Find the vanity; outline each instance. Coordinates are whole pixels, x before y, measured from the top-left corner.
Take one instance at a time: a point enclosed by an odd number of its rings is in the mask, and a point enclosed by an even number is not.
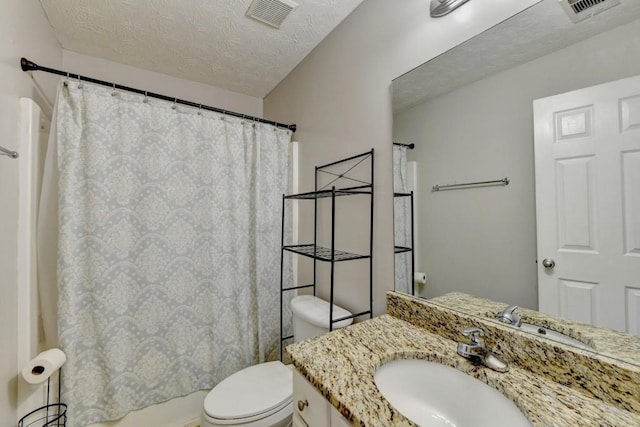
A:
[[[293,400],[294,406],[293,423],[293,427],[318,426],[345,427],[351,425],[349,421],[340,413],[336,407],[332,406],[322,393],[296,369],[293,372]]]
[[[387,314],[325,335],[288,346],[286,352],[296,369],[294,373],[294,425],[325,426],[409,426],[416,425],[386,399],[379,390],[374,375],[381,366],[397,360],[423,360],[454,368],[496,390],[513,403],[532,426],[640,426],[640,366],[539,337],[494,320],[468,314],[442,305],[442,300],[434,303],[391,291],[387,295]],[[484,344],[508,365],[507,372],[499,372],[460,356],[457,351],[457,343],[470,341],[460,333],[467,328],[482,328]],[[455,403],[460,412],[466,411],[468,405],[462,401]],[[459,302],[462,295],[456,294],[452,298]],[[475,297],[467,296],[465,302],[469,303]],[[416,393],[416,399],[422,399],[421,393]]]

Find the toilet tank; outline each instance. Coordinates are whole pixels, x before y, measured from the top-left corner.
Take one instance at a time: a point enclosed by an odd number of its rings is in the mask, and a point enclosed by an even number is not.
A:
[[[320,298],[310,295],[301,295],[293,298],[290,304],[293,315],[294,338],[294,342],[324,334],[329,332],[329,319],[330,315],[329,310],[330,304]],[[352,313],[334,304],[333,307],[333,319],[337,319],[352,315]],[[333,324],[333,329],[341,328],[350,325],[354,320],[350,318]]]

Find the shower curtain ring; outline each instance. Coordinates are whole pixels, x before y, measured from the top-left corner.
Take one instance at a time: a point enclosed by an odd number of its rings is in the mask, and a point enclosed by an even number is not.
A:
[[[64,80],[63,84],[66,88],[68,85],[69,77],[70,73],[68,72],[67,71],[65,81]]]
[[[201,109],[202,111],[202,104],[200,104],[198,110],[197,115],[201,116],[200,115],[202,114]]]
[[[83,87],[83,83],[82,83],[80,75],[77,75],[78,84],[77,87],[78,89],[82,89]]]
[[[116,88],[116,84],[114,82],[113,85],[113,89],[112,96],[117,96]]]
[[[177,98],[174,98],[174,101],[172,107],[173,110],[176,110],[177,108],[176,106]]]
[[[146,91],[145,90],[144,95],[143,103],[145,103],[145,104],[149,102],[148,97],[148,92]]]

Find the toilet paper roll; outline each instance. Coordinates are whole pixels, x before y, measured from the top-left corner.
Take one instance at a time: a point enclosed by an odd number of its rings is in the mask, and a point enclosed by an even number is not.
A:
[[[22,370],[22,376],[29,384],[39,384],[45,381],[66,362],[66,355],[62,350],[55,348],[43,352],[37,355],[36,357],[26,364]]]
[[[415,283],[426,284],[427,279],[426,277],[426,273],[416,272],[414,274],[414,281]]]

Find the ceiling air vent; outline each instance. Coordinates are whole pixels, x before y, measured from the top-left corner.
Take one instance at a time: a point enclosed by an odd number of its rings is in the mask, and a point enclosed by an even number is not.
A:
[[[247,16],[279,29],[283,22],[291,12],[294,9],[299,5],[292,0],[254,0],[247,11]]]
[[[558,0],[567,14],[574,23],[576,23],[591,17],[605,10],[620,4],[620,0]]]

